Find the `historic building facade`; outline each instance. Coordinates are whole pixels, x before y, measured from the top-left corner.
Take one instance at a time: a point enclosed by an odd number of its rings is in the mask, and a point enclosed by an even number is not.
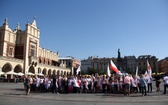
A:
[[[11,71],[16,73],[21,72],[25,74],[29,72],[36,74],[37,74],[41,73],[50,75],[54,73],[57,74],[62,75],[66,75],[70,74],[70,69],[65,67],[60,67],[59,56],[60,55],[56,52],[50,51],[44,48],[41,48],[39,44],[40,40],[40,31],[37,27],[35,17],[32,23],[27,23],[26,25],[26,29],[22,31],[20,28],[20,27],[19,23],[14,31],[9,27],[8,23],[8,19],[6,18],[3,25],[1,26],[0,27],[0,67],[1,71],[6,73],[7,72]]]
[[[134,73],[135,73],[137,65],[137,61],[135,56],[124,56],[123,60],[124,62],[124,70],[129,70],[133,72]]]
[[[92,69],[92,61],[94,58],[98,58],[98,56],[91,56],[86,59],[81,60],[81,69],[83,72],[87,72],[91,67]]]
[[[81,67],[81,62],[77,59],[71,56],[68,56],[64,57],[59,57],[60,67],[72,69],[71,70],[70,74],[72,75],[76,75],[76,70],[77,70],[80,65]]]
[[[168,73],[168,57],[165,58],[158,61],[158,71],[161,72]]]
[[[154,72],[158,72],[158,58],[154,57],[156,56],[146,55],[142,55],[138,57],[137,60],[137,64],[139,73],[144,73],[147,69],[147,59],[151,67],[153,73]]]
[[[97,57],[91,56],[93,57],[88,57],[88,59],[81,60],[81,69],[83,72],[87,72],[90,69],[94,69],[98,71],[101,71],[106,72],[107,70],[107,65],[109,64],[110,60],[112,60],[119,70],[123,73],[125,73],[126,72],[135,74],[136,69],[138,66],[138,72],[141,73],[145,73],[146,70],[147,72],[147,60],[148,60],[150,65],[152,69],[152,72],[158,72],[158,58],[154,57],[156,56],[146,55],[142,55],[137,58],[134,56],[127,56],[121,57],[120,52],[118,52],[118,57],[116,58],[99,58],[96,56]],[[167,62],[165,59],[164,62],[163,61],[162,64],[162,70],[163,68],[163,63],[164,63],[164,71],[168,70],[167,69]]]
[[[107,73],[107,68],[110,62],[111,59],[117,66],[117,58],[104,58],[106,57],[102,58],[98,58],[98,56],[90,56],[92,57],[88,57],[88,59],[81,60],[81,69],[83,72],[87,72],[88,70],[93,69],[99,72],[105,73],[106,71]]]

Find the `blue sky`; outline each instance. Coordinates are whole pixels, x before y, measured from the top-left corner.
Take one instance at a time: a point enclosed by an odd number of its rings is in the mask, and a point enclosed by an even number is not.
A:
[[[95,55],[101,57],[117,57],[117,51],[119,47],[122,57],[127,56],[134,55],[137,57],[140,55],[153,55],[160,59],[162,59],[168,56],[168,0],[0,0],[0,22],[1,26],[4,22],[4,20],[7,16],[10,28],[14,30],[18,22],[19,22],[22,30],[25,30],[25,25],[29,20],[30,24],[33,20],[33,17],[36,16],[37,27],[38,26],[40,30],[40,46],[55,52],[59,52],[61,56],[72,56],[80,60],[85,59],[89,56]]]

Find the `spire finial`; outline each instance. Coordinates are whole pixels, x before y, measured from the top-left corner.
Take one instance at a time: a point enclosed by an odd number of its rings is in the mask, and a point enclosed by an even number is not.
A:
[[[20,26],[19,21],[16,28],[18,30],[20,30]]]
[[[34,18],[32,25],[35,26],[36,26],[36,17],[34,15],[33,19]]]
[[[33,20],[36,20],[36,16],[32,17],[35,19]]]
[[[8,18],[5,18],[5,24],[8,24]]]

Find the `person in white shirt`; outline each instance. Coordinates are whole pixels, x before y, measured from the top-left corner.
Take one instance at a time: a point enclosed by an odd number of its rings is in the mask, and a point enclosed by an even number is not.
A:
[[[166,73],[164,79],[163,77],[164,87],[164,93],[162,94],[166,94],[166,88],[168,88],[168,73]]]
[[[74,82],[73,84],[73,78],[75,77],[71,76],[68,78],[68,93],[74,92],[73,91],[73,86]]]
[[[148,77],[147,79],[148,87],[148,91],[146,92],[152,92],[152,77]]]
[[[88,92],[91,92],[92,82],[91,76],[87,76],[86,80],[88,81]]]
[[[133,90],[132,91],[133,93],[137,93],[138,91],[137,85],[138,85],[136,76],[133,76],[132,83],[132,88]]]
[[[73,80],[73,92],[75,93],[79,93],[79,86],[77,81],[77,77],[74,77]]]
[[[36,84],[35,82],[36,86],[36,91],[39,91],[40,81],[40,79],[37,75],[36,78]]]
[[[141,93],[141,85],[139,79],[140,81],[140,76],[138,75],[137,77],[136,75],[137,81],[138,92]]]

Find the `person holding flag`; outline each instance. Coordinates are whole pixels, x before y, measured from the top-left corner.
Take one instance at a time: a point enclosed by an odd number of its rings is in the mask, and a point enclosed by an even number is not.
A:
[[[152,78],[152,70],[148,60],[147,61],[147,69],[149,77]]]
[[[146,92],[152,92],[152,70],[150,65],[147,59],[147,67],[148,75],[146,79],[147,79],[147,86],[148,84],[147,88],[148,86],[148,91]]]
[[[140,81],[140,76],[138,74],[138,65],[136,69],[136,75],[135,73],[137,84],[137,85],[139,93],[141,93],[141,85],[139,79]]]

